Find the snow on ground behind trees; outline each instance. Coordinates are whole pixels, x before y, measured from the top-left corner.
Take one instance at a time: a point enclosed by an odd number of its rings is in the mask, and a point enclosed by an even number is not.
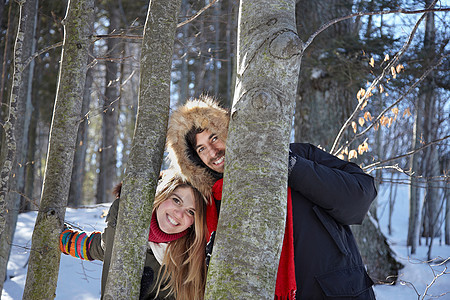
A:
[[[399,185],[397,193],[395,206],[392,219],[393,225],[392,236],[387,236],[388,208],[387,202],[389,194],[388,185],[380,187],[378,200],[379,204],[378,215],[380,219],[380,225],[382,230],[388,238],[389,243],[397,255],[397,259],[406,267],[399,271],[401,281],[412,283],[419,294],[423,294],[427,287],[440,272],[444,269],[445,265],[435,266],[440,262],[450,257],[450,245],[440,245],[439,237],[434,240],[431,257],[438,258],[436,262],[429,264],[425,263],[428,249],[422,237],[422,245],[418,247],[417,252],[414,256],[409,257],[406,245],[406,240],[408,224],[409,190],[409,185]],[[60,267],[58,284],[55,299],[87,299],[100,299],[100,287],[102,262],[98,261],[89,262],[62,255]],[[22,299],[26,276],[26,265],[29,254],[34,223],[38,212],[30,212],[19,215],[17,226],[7,273],[9,279],[5,282],[1,298],[5,300],[15,299]],[[96,230],[102,231],[105,226],[105,217],[110,204],[104,204],[77,209],[66,209],[66,220],[88,232]],[[402,300],[419,299],[411,284],[397,284],[393,286],[375,286],[375,292],[378,300]],[[431,299],[430,295],[437,296],[450,291],[450,273],[436,279],[428,291],[425,299]],[[448,293],[436,299],[450,299],[450,293]]]

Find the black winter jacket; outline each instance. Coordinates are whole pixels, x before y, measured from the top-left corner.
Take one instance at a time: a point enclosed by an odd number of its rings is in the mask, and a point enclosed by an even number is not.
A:
[[[291,190],[293,214],[295,265],[297,288],[297,299],[375,299],[372,288],[373,282],[367,274],[354,238],[349,226],[351,224],[361,224],[372,202],[377,194],[372,177],[363,172],[356,164],[340,160],[336,157],[325,152],[310,144],[295,143],[289,146],[296,160],[289,177],[288,183]]]

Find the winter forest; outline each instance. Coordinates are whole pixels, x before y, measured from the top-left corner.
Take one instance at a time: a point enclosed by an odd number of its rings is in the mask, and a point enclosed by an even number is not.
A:
[[[242,111],[248,120],[264,120],[266,125],[258,127],[254,133],[263,141],[272,133],[286,147],[290,141],[311,143],[342,159],[354,162],[375,178],[379,193],[362,225],[352,228],[369,275],[379,285],[409,285],[418,299],[450,299],[450,288],[433,293],[401,280],[405,265],[393,248],[392,236],[401,231],[405,257],[417,255],[418,249],[425,249],[419,260],[431,268],[439,266],[427,284],[431,287],[441,281],[450,282],[447,266],[450,258],[450,100],[450,2],[433,0],[332,0],[326,1],[304,0],[176,0],[172,1],[82,0],[0,0],[0,7],[0,104],[0,291],[8,279],[8,262],[15,247],[28,254],[26,283],[23,288],[23,299],[54,299],[61,257],[58,241],[68,210],[104,205],[114,200],[113,187],[123,181],[125,196],[139,200],[134,207],[124,207],[133,221],[122,224],[136,250],[145,242],[133,233],[149,226],[142,214],[151,204],[159,171],[167,167],[164,150],[167,123],[171,112],[187,100],[206,94],[214,97],[226,108]],[[227,145],[255,161],[276,162],[281,157],[287,162],[287,150],[268,143],[263,152],[255,151],[251,141],[245,142],[246,122],[241,118],[234,123],[234,134],[244,143]],[[132,262],[119,267],[129,278],[116,274],[118,285],[124,283],[122,290],[111,291],[114,299],[138,298],[139,289],[127,281],[139,283],[143,262],[135,250],[122,260]],[[31,212],[37,213],[35,225],[27,230],[34,236],[26,245],[15,245],[13,241],[19,217]],[[255,184],[254,191],[272,201],[271,206],[276,207],[276,193],[287,189],[271,184]],[[244,296],[246,290],[262,290],[254,299],[266,299],[263,286],[274,279],[270,278],[234,287]],[[222,278],[208,275],[206,299],[217,299]],[[394,207],[403,200],[407,224],[397,229]],[[252,182],[255,175],[250,167],[247,174],[230,174],[231,178]],[[243,272],[254,272],[260,265],[235,266]],[[280,168],[266,164],[271,176],[280,177]],[[272,211],[265,210],[255,217],[255,227]],[[258,106],[247,104],[251,97],[264,104]],[[240,245],[229,245],[230,253]],[[232,235],[238,237],[245,233],[234,231]],[[271,241],[275,250],[280,241]]]

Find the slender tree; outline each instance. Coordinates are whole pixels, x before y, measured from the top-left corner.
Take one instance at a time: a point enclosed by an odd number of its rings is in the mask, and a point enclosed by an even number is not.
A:
[[[107,59],[105,65],[105,90],[103,102],[102,127],[102,133],[101,138],[102,144],[99,155],[100,159],[96,199],[96,203],[111,202],[112,190],[116,180],[117,144],[117,137],[116,133],[118,121],[119,87],[119,79],[118,75],[119,65],[118,59],[120,58],[120,46],[119,39],[111,38],[107,40]],[[111,34],[118,30],[121,24],[120,19],[120,12],[117,0],[108,1],[109,23],[109,33]]]
[[[158,177],[162,162],[168,121],[170,102],[170,81],[172,60],[177,18],[180,10],[181,0],[167,2],[162,0],[150,0],[143,38],[141,57],[141,70],[138,113],[132,147],[122,190],[112,256],[105,289],[104,299],[138,299],[148,237],[152,208]]]
[[[88,116],[89,108],[91,101],[91,91],[93,80],[93,71],[90,67],[87,72],[84,90],[81,114],[83,118],[79,126],[77,136],[76,147],[72,172],[68,203],[70,205],[76,207],[81,204],[83,193],[83,183],[85,175],[85,165],[88,137],[88,130],[89,128],[87,114]],[[91,45],[89,52],[92,52],[93,48]],[[88,61],[92,62],[91,56]]]
[[[15,59],[18,63],[14,68],[18,68],[15,73],[15,81],[17,93],[13,110],[15,110],[14,135],[16,145],[16,149],[13,161],[9,185],[9,191],[6,196],[7,208],[7,225],[2,233],[0,233],[0,283],[5,277],[11,246],[16,226],[20,203],[24,187],[25,166],[28,132],[28,128],[31,117],[31,97],[34,62],[28,65],[23,64],[34,51],[36,41],[34,37],[36,29],[38,0],[29,0],[20,5],[21,7],[20,29],[21,49],[15,48]],[[0,291],[2,286],[4,284],[0,284]]]
[[[270,299],[274,297],[276,276],[285,224],[287,199],[287,165],[289,141],[300,62],[302,43],[296,32],[295,17],[295,1],[264,1],[242,0],[240,4],[238,27],[238,62],[235,94],[227,141],[226,163],[224,177],[223,200],[213,254],[208,272],[206,299]]]
[[[17,142],[16,133],[16,127],[18,116],[18,105],[24,65],[22,56],[25,33],[27,15],[24,13],[23,9],[25,2],[19,2],[19,23],[14,48],[14,68],[13,81],[8,106],[8,117],[2,125],[3,135],[1,135],[2,145],[0,156],[0,239],[2,242],[0,245],[0,273],[1,291],[6,274],[6,267],[9,256],[12,237],[14,230],[14,217],[17,213],[18,209],[15,197],[9,197],[10,180],[13,177],[11,173],[14,168],[14,164],[16,157]]]
[[[59,244],[59,237],[63,224],[69,189],[78,125],[81,119],[81,109],[87,66],[88,50],[92,33],[92,27],[94,8],[94,0],[72,0],[68,2],[66,17],[63,22],[64,26],[64,39],[57,92],[50,136],[44,183],[40,207],[32,237],[32,244],[23,299],[49,299],[54,298],[58,276],[60,255]]]

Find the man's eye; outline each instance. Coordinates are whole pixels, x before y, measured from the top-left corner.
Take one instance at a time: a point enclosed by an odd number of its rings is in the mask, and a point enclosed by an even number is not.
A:
[[[213,142],[214,142],[218,139],[217,136],[215,136],[210,140]]]
[[[202,148],[198,148],[197,152],[199,153],[203,151],[204,149],[204,147],[200,147]]]

